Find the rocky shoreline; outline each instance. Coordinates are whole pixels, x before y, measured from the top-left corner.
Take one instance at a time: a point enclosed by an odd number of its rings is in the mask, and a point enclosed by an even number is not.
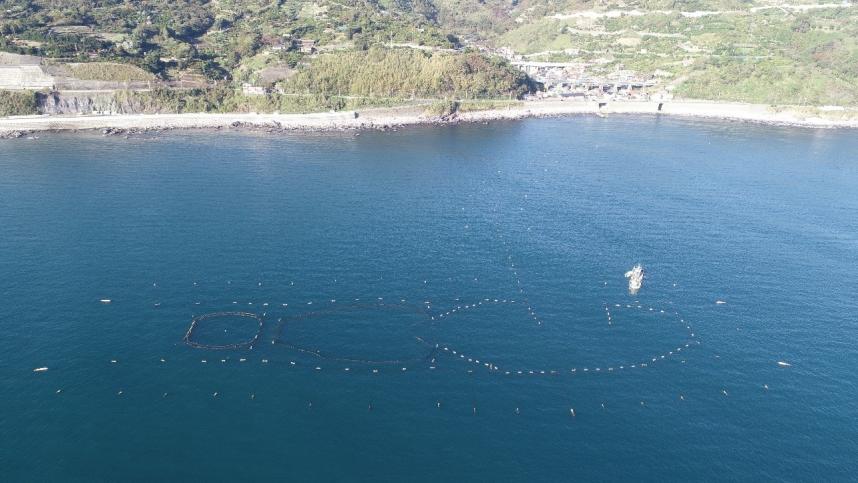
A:
[[[841,108],[831,114],[819,108],[789,107],[776,107],[750,104],[678,101],[667,103],[627,101],[595,102],[571,101],[530,101],[503,109],[493,109],[453,113],[441,116],[427,116],[419,105],[359,111],[301,114],[267,114],[245,113],[223,114],[198,113],[176,114],[148,114],[81,116],[28,116],[0,118],[0,139],[32,138],[39,132],[99,132],[105,136],[129,136],[155,134],[180,129],[225,130],[240,130],[274,134],[291,132],[386,131],[414,125],[445,125],[461,123],[484,123],[492,121],[576,115],[641,115],[715,119],[809,128],[858,128],[858,111]]]

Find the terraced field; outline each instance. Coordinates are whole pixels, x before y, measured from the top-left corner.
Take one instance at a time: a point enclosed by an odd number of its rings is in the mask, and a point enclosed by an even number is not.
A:
[[[596,71],[629,69],[644,75],[660,74],[671,79],[668,83],[678,95],[695,98],[771,103],[822,104],[848,105],[858,101],[858,7],[849,3],[791,4],[753,2],[731,7],[698,1],[695,10],[681,8],[681,4],[671,9],[648,9],[638,5],[616,8],[570,10],[537,17],[524,13],[513,21],[515,26],[493,38],[492,42],[530,60],[588,63]]]

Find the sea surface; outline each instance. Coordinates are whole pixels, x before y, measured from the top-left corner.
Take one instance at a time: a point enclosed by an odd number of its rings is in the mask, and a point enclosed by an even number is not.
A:
[[[270,135],[242,132],[178,132],[130,137],[56,133],[0,142],[0,481],[714,481],[854,481],[858,469],[858,138],[853,131],[798,129],[735,123],[610,116],[403,129],[393,132]],[[630,295],[624,273],[639,262],[647,271],[642,290]]]

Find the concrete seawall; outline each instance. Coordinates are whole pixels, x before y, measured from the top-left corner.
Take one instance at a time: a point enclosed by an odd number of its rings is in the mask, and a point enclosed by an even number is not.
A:
[[[495,120],[572,115],[609,115],[613,114],[652,115],[722,119],[807,127],[835,127],[858,128],[858,111],[842,109],[832,113],[798,107],[775,108],[763,105],[731,103],[680,101],[664,102],[610,101],[606,102],[582,101],[532,101],[508,108],[457,113],[451,116],[440,117],[423,115],[421,107],[410,106],[401,108],[371,109],[359,111],[301,114],[266,114],[244,113],[213,114],[207,113],[161,114],[84,115],[78,116],[19,116],[0,119],[0,132],[23,131],[99,129],[171,129],[216,128],[235,126],[248,127],[253,126],[300,130],[330,130],[371,128],[423,124],[441,124],[453,122],[485,122]]]

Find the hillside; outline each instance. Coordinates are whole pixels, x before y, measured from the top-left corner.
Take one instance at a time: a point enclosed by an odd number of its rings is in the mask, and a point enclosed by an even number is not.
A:
[[[110,88],[143,92],[129,94],[181,109],[185,106],[274,110],[338,109],[345,106],[390,104],[416,98],[439,99],[457,97],[510,98],[536,92],[543,84],[550,96],[680,97],[779,104],[858,105],[858,9],[851,3],[793,3],[728,0],[671,1],[497,0],[180,0],[104,1],[82,0],[4,0],[0,2],[0,51],[40,56],[43,71],[54,78],[56,89]]]
[[[578,4],[541,10],[524,6],[510,10],[510,20],[503,29],[488,38],[495,46],[504,47],[530,61],[578,62],[588,71],[598,75],[617,70],[629,70],[635,75],[660,77],[664,86],[674,88],[677,95],[695,98],[771,103],[855,105],[858,100],[858,9],[851,3],[798,3],[739,1],[591,3],[585,8]]]

